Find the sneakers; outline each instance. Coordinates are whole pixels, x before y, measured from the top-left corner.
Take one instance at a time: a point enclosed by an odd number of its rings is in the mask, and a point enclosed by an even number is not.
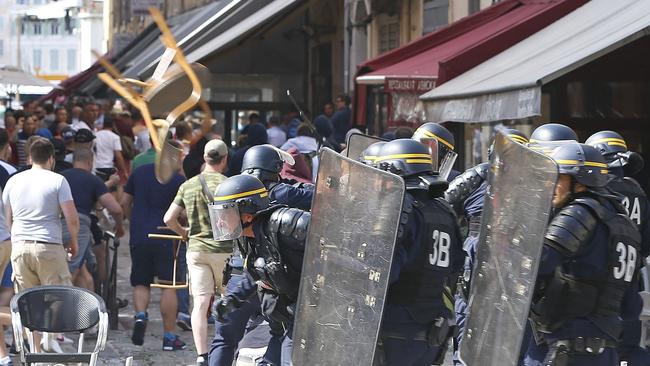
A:
[[[191,323],[191,319],[190,315],[185,313],[179,312],[177,316],[177,318],[176,323],[178,327],[185,331],[190,331],[192,330]]]
[[[208,366],[208,360],[206,357],[202,356],[198,356],[196,362],[196,366]]]
[[[173,339],[169,339],[168,337],[164,337],[163,340],[163,345],[162,349],[165,351],[170,351],[183,350],[186,348],[186,344],[182,341],[180,339],[176,334]]]
[[[51,333],[43,332],[41,340],[41,347],[44,352],[57,353],[64,353],[60,346],[56,339],[56,335]]]
[[[144,341],[144,337],[148,320],[146,317],[136,316],[131,339],[133,344],[139,346],[143,345]]]

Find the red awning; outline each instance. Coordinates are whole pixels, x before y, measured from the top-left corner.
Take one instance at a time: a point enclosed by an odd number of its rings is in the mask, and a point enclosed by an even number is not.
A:
[[[42,102],[55,99],[60,96],[69,95],[91,78],[96,76],[103,69],[99,62],[96,62],[87,69],[69,77],[60,82],[58,86],[48,93],[40,98],[39,101]]]
[[[384,84],[387,79],[416,79],[435,80],[435,84],[439,85],[466,71],[524,39],[584,4],[588,0],[505,0],[477,13],[462,19],[410,43],[370,60],[359,65],[356,80],[357,90],[365,88],[363,84]],[[362,123],[364,114],[360,109],[356,121]],[[365,101],[360,101],[356,106],[365,109]]]

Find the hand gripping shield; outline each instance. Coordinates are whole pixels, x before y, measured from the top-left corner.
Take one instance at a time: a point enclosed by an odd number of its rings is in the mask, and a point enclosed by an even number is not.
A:
[[[294,344],[292,357],[294,365],[349,365],[353,366],[372,365],[388,284],[389,276],[405,191],[405,184],[401,177],[362,164],[325,148],[321,150],[321,158],[303,264],[303,269],[293,333]]]
[[[484,205],[475,267],[473,271],[470,294],[468,303],[469,311],[464,338],[460,347],[460,358],[467,365],[513,366],[517,364],[530,306],[543,244],[543,239],[549,218],[554,188],[558,178],[558,168],[551,159],[508,138],[500,131],[496,135],[494,153],[490,162],[487,191]]]
[[[347,143],[346,148],[342,154],[347,157],[353,159],[358,160],[361,156],[364,151],[371,145],[377,142],[385,141],[387,140],[377,137],[363,134],[353,133],[348,139]]]

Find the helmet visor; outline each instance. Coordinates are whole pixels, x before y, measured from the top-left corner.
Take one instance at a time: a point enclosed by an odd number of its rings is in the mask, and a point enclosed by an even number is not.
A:
[[[417,140],[425,145],[429,147],[430,152],[432,159],[433,171],[436,172],[438,171],[439,165],[438,155],[439,151],[438,146],[438,140],[434,138],[426,137],[421,137]]]
[[[285,163],[291,166],[295,165],[295,160],[292,155],[285,151],[273,145],[269,144],[265,144],[264,146],[267,146],[273,148],[278,154],[281,160]]]
[[[242,229],[241,220],[238,208],[235,203],[217,204],[208,204],[214,241],[227,241],[239,238],[242,234]]]
[[[454,164],[458,156],[454,151],[448,150],[442,158],[440,162],[439,177],[443,180],[447,180],[452,170]]]

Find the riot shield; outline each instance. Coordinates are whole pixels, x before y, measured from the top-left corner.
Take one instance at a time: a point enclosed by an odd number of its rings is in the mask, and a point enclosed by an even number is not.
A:
[[[378,137],[362,134],[353,133],[348,139],[347,143],[346,148],[342,154],[347,157],[356,160],[362,155],[363,151],[367,149],[371,145],[377,142],[383,141],[387,140]]]
[[[326,149],[322,149],[309,229],[303,263],[303,268],[293,333],[294,344],[292,358],[295,365],[352,365],[357,366],[372,365],[387,290],[391,264],[405,191],[405,183],[400,177],[362,164]]]
[[[460,347],[460,358],[467,365],[516,366],[526,325],[546,228],[549,218],[554,189],[558,176],[558,168],[551,159],[508,138],[499,130],[495,139],[494,152],[491,158],[488,185],[483,211],[476,262],[472,277],[470,294],[468,302],[469,310],[464,337]]]

